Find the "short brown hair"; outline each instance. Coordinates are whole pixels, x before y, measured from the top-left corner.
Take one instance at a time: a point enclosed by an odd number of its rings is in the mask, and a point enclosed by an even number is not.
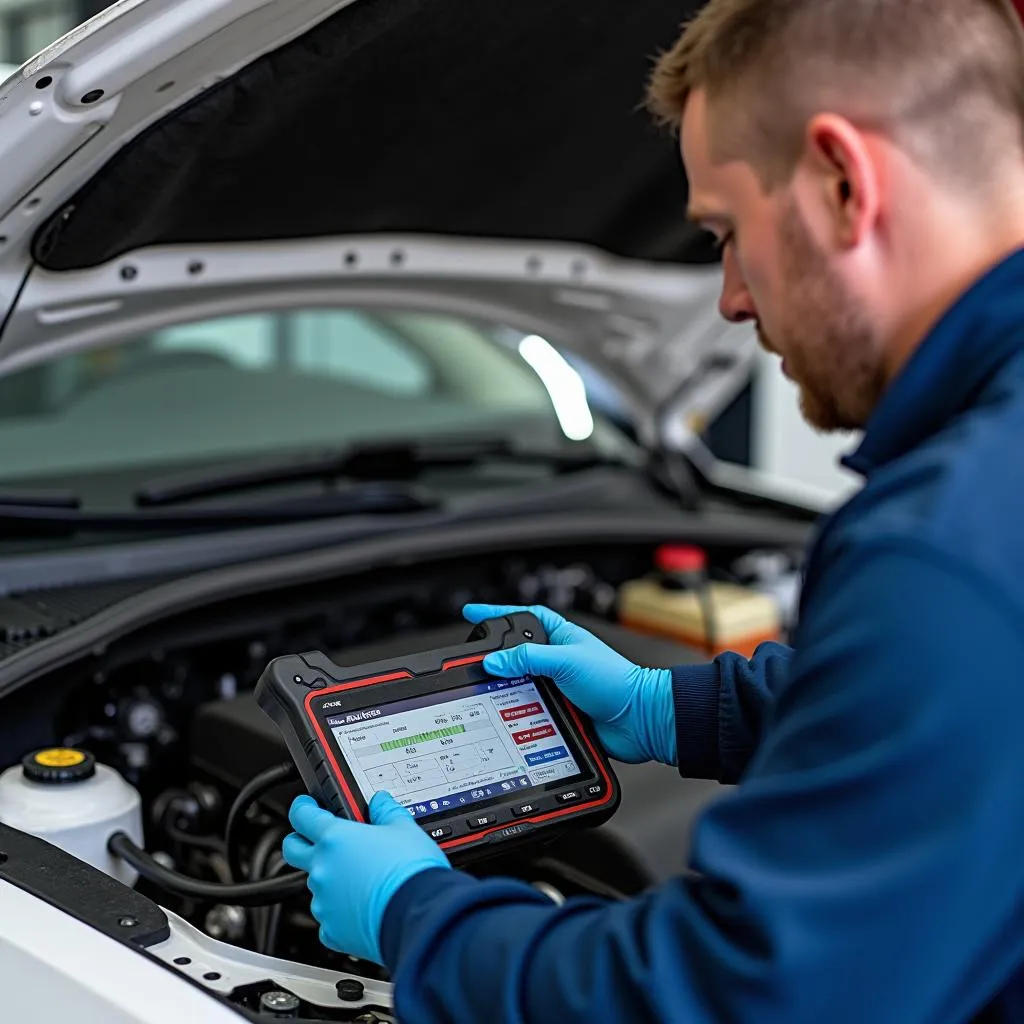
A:
[[[789,179],[802,149],[807,121],[825,109],[845,116],[855,123],[890,133],[914,158],[934,172],[969,183],[991,176],[995,165],[1009,157],[1019,160],[1024,142],[1024,30],[1010,0],[710,0],[686,26],[675,45],[658,59],[648,86],[647,105],[659,121],[677,129],[691,92],[704,90],[710,107],[722,114],[721,101],[729,101],[728,117],[714,117],[716,157],[748,159],[766,182]]]

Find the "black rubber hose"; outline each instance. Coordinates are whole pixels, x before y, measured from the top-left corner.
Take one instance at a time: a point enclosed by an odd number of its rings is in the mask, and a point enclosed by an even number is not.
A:
[[[256,841],[250,856],[248,866],[248,881],[257,881],[267,877],[271,877],[271,873],[265,870],[268,863],[276,857],[280,860],[279,852],[284,835],[284,830],[272,826]],[[251,908],[249,918],[253,933],[257,938],[257,952],[263,952],[261,936],[265,933],[267,916],[271,908]]]
[[[283,904],[280,903],[267,909],[266,913],[267,919],[261,939],[261,945],[258,951],[268,956],[275,956],[279,928],[283,911]],[[279,855],[277,862],[269,869],[268,878],[278,877],[288,866]]]
[[[305,889],[307,876],[305,872],[296,871],[274,878],[237,884],[227,884],[197,880],[165,867],[140,847],[123,831],[113,833],[108,841],[108,850],[134,868],[143,879],[176,896],[200,901],[242,906],[269,906],[296,895]]]
[[[242,882],[245,877],[238,834],[245,812],[252,803],[267,792],[275,787],[298,777],[298,772],[293,762],[287,761],[271,767],[257,775],[242,788],[229,810],[225,830],[226,855],[231,875],[236,882]]]

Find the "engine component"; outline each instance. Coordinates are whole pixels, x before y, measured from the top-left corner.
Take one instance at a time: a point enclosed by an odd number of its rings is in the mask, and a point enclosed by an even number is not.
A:
[[[114,832],[125,833],[138,843],[142,843],[142,819],[140,794],[114,769],[96,762],[90,753],[73,748],[47,748],[26,755],[21,764],[10,767],[0,775],[0,822],[45,840],[127,884],[132,884],[137,876],[131,866],[107,852],[107,841]]]
[[[205,920],[205,929],[211,937],[234,944],[240,942],[245,935],[247,921],[245,911],[242,907],[230,905],[219,904],[208,911]]]
[[[191,761],[196,769],[237,793],[255,776],[288,758],[288,752],[279,731],[270,719],[260,710],[251,694],[245,694],[232,699],[217,701],[202,705],[196,713],[191,732]],[[266,793],[262,800],[278,814],[286,814],[292,799],[305,790],[297,780]]]
[[[118,710],[118,720],[124,734],[129,741],[142,741],[156,736],[164,722],[164,710],[159,702],[144,693],[124,700]]]
[[[800,560],[784,552],[768,551],[752,551],[732,565],[732,572],[739,581],[773,597],[780,607],[783,622],[787,631],[794,629],[798,617],[800,594],[803,584]]]
[[[578,563],[568,566],[542,565],[533,572],[523,572],[518,581],[519,600],[525,605],[541,604],[563,612],[576,609],[600,616],[606,616],[613,611],[616,599],[616,589],[597,576],[589,566]]]
[[[665,545],[657,551],[657,573],[625,582],[620,588],[618,608],[620,621],[634,630],[675,638],[704,651],[709,657],[730,649],[750,657],[762,642],[780,640],[782,627],[780,607],[773,597],[753,589],[719,581],[708,581],[706,574],[706,557],[701,550],[687,546]]]
[[[193,842],[211,833],[218,824],[222,803],[220,795],[214,787],[193,781],[184,789],[173,789],[165,791],[155,800],[151,809],[150,820],[175,840]]]

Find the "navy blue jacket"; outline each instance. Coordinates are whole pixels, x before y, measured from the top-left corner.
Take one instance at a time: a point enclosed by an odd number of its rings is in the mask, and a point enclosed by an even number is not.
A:
[[[949,1024],[1024,1021],[1024,253],[1017,253],[988,273],[947,312],[887,391],[849,465],[866,476],[866,486],[822,526],[811,549],[793,649],[766,645],[751,662],[726,654],[711,665],[674,670],[680,773],[738,784],[702,814],[687,859],[699,877],[683,876],[619,905],[581,898],[556,908],[528,885],[433,869],[406,882],[385,913],[381,947],[396,984],[396,1011],[405,1024],[444,1022],[757,1022],[761,1024]]]

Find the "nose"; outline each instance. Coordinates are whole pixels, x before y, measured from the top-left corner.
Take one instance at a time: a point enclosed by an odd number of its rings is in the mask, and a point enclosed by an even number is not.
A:
[[[756,307],[744,281],[731,245],[726,247],[723,256],[723,280],[719,303],[720,315],[729,322],[738,323],[756,319]]]

